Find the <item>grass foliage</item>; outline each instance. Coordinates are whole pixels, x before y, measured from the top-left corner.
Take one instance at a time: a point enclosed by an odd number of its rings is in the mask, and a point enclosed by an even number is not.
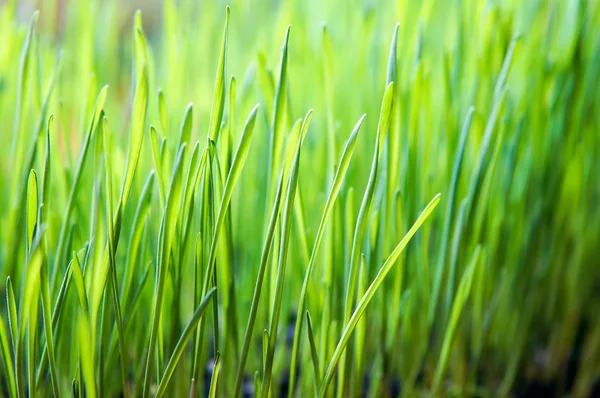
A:
[[[600,377],[600,84],[600,0],[543,1],[485,0],[275,1],[162,1],[159,14],[129,13],[122,1],[44,0],[28,22],[16,0],[0,4],[0,138],[5,147],[0,164],[0,276],[4,280],[0,313],[0,396],[132,396],[320,396],[507,396],[538,384],[578,397],[589,395]]]

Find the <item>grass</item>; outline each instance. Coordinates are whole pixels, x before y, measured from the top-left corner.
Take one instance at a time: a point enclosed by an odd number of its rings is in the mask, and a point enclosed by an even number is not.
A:
[[[530,394],[584,396],[597,395],[600,381],[600,274],[597,263],[600,234],[600,85],[600,1],[390,1],[296,0],[267,4],[253,0],[201,2],[164,0],[156,16],[149,9],[130,13],[120,1],[43,1],[28,21],[16,0],[0,4],[0,138],[8,146],[0,163],[0,276],[5,280],[0,308],[0,396],[265,396],[522,396]]]

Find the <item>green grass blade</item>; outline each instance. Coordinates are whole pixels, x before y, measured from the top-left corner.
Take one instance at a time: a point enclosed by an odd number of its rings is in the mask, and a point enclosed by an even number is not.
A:
[[[226,14],[225,25],[221,47],[219,62],[217,67],[217,71],[213,96],[213,101],[209,125],[208,138],[214,141],[217,141],[217,139],[222,120],[225,100],[225,92],[226,70],[227,61],[228,37],[230,10],[229,6],[226,6]]]
[[[20,379],[20,364],[18,361],[18,345],[19,333],[17,311],[17,306],[10,276],[6,280],[6,298],[9,329],[11,338],[12,350],[14,358],[14,362],[17,396],[22,397],[22,387]]]
[[[348,322],[343,329],[342,334],[336,347],[333,356],[328,365],[320,389],[319,396],[324,396],[332,380],[340,358],[359,320],[373,296],[383,282],[385,277],[388,273],[408,243],[437,206],[440,200],[440,196],[438,193],[429,203],[421,213],[415,222],[384,263],[374,279],[357,305]]]
[[[206,309],[212,297],[216,291],[216,288],[212,287],[209,291],[193,314],[191,319],[185,328],[177,343],[175,348],[171,356],[158,386],[155,397],[159,398],[163,396],[165,392],[171,377],[180,358],[188,342],[196,328]]]
[[[348,322],[354,301],[356,289],[356,283],[358,272],[358,263],[367,220],[370,214],[373,197],[374,196],[381,154],[386,135],[389,128],[390,117],[393,103],[394,82],[388,84],[384,93],[380,114],[373,158],[368,182],[358,215],[357,221],[355,227],[349,266],[347,283],[344,302],[344,322]],[[345,376],[346,361],[344,356],[341,363],[339,375],[340,385],[340,394],[344,394]]]
[[[106,213],[108,237],[109,272],[109,283],[112,295],[113,310],[115,314],[115,321],[119,339],[119,346],[121,365],[121,373],[123,392],[124,396],[128,398],[127,378],[126,373],[127,369],[126,360],[126,344],[118,290],[117,274],[115,262],[116,250],[116,244],[115,227],[120,228],[113,223],[112,184],[112,167],[111,154],[112,148],[110,144],[110,136],[107,119],[104,117],[101,125],[102,127],[103,148],[105,163],[105,170],[106,178],[105,182],[106,192]],[[115,218],[120,221],[120,215]]]
[[[252,300],[247,325],[245,331],[239,363],[236,376],[236,385],[234,397],[240,396],[246,362],[249,351],[255,322],[258,311],[258,307],[263,287],[264,278],[274,237],[276,227],[277,227],[281,204],[281,200],[283,193],[283,185],[284,181],[287,177],[287,171],[285,166],[298,148],[299,135],[301,132],[301,128],[292,128],[292,132],[289,138],[285,156],[281,166],[281,172],[276,190],[264,240],[256,282],[254,287]]]
[[[159,193],[159,198],[161,207],[163,207],[166,195],[165,192],[165,184],[164,175],[162,171],[162,158],[160,154],[160,146],[158,138],[158,134],[155,128],[151,124],[150,128],[150,132],[152,151],[155,169],[158,181]]]
[[[221,358],[219,352],[217,352],[215,358],[213,370],[210,384],[208,398],[215,398],[217,395],[217,387],[222,364]]]
[[[428,315],[428,319],[429,329],[432,326],[437,308],[438,300],[443,276],[447,259],[447,250],[451,225],[453,217],[454,205],[456,198],[456,190],[459,182],[459,178],[462,165],[464,152],[471,124],[474,108],[470,106],[460,135],[459,143],[456,151],[451,180],[449,187],[448,198],[441,238],[440,251],[435,277],[431,303]]]
[[[190,143],[191,135],[193,124],[193,105],[191,102],[187,107],[185,111],[184,118],[180,130],[180,134],[178,146],[179,147],[185,142],[189,147]]]
[[[169,191],[163,212],[159,237],[159,245],[157,257],[157,276],[151,327],[144,379],[143,397],[147,397],[150,391],[151,374],[154,370],[154,360],[157,337],[163,303],[164,291],[168,269],[169,258],[173,242],[175,235],[177,215],[181,201],[182,183],[182,166],[185,146],[182,146],[179,150],[174,164]]]
[[[240,175],[247,157],[253,132],[259,105],[256,105],[251,112],[247,120],[237,149],[233,159],[232,166],[226,181],[218,212],[217,219],[214,229],[212,241],[208,259],[206,275],[204,281],[204,291],[208,291],[210,277],[214,271],[214,264],[216,257],[216,252],[218,240],[224,222],[235,185]]]
[[[65,241],[69,224],[68,220],[70,220],[71,214],[75,205],[75,198],[79,190],[79,185],[82,177],[82,171],[87,157],[92,135],[98,124],[103,106],[106,98],[108,86],[104,86],[100,91],[97,97],[92,113],[89,124],[81,149],[79,159],[70,190],[65,211],[63,215],[63,220],[60,231],[55,253],[55,258],[51,282],[51,291],[55,282],[57,273],[61,267],[61,262],[63,261]]]
[[[357,136],[366,115],[363,115],[359,120],[352,131],[346,143],[330,190],[315,238],[312,250],[306,271],[298,302],[298,313],[304,313],[305,302],[312,271],[317,257],[328,220],[332,213],[333,208],[339,193],[355,149]],[[289,385],[290,391],[288,395],[292,393],[295,382],[296,364],[298,354],[301,335],[302,321],[303,316],[299,316],[296,320],[291,360]]]
[[[38,203],[39,198],[38,189],[37,173],[31,168],[29,175],[27,186],[27,202],[26,209],[27,207],[26,218],[26,251],[29,255],[33,243],[34,235],[36,231],[38,211],[39,204]]]
[[[282,227],[276,284],[275,287],[275,293],[269,326],[269,330],[270,336],[267,355],[262,383],[263,386],[262,393],[263,398],[267,398],[271,383],[274,354],[277,338],[277,334],[283,291],[283,285],[285,278],[285,273],[287,262],[287,257],[289,245],[293,206],[295,198],[298,179],[298,173],[301,150],[304,137],[301,135],[298,141],[297,147],[288,184],[283,217],[281,223]],[[309,119],[310,115],[308,115],[305,124]]]
[[[452,309],[451,317],[445,333],[442,349],[436,369],[432,385],[432,389],[435,393],[439,392],[449,356],[451,345],[454,337],[454,333],[456,328],[465,303],[469,296],[476,267],[481,247],[477,246],[469,265],[464,273],[458,289]]]
[[[12,349],[11,345],[9,341],[9,332],[7,332],[6,324],[5,324],[4,320],[0,315],[0,343],[1,357],[3,362],[3,366],[6,371],[6,376],[10,394],[10,396],[15,397],[17,396],[17,388],[15,382],[15,373],[12,358]]]
[[[24,93],[27,82],[29,79],[29,65],[31,54],[31,45],[34,34],[34,29],[39,16],[39,12],[35,11],[31,18],[21,53],[18,72],[17,83],[16,113],[10,150],[11,158],[16,166],[20,164],[18,156],[17,150],[21,128],[21,120],[23,116]]]
[[[311,355],[313,367],[313,372],[315,384],[315,395],[318,394],[318,389],[321,383],[320,376],[320,369],[318,353],[315,341],[312,324],[310,313],[309,311],[306,311],[307,330],[310,347],[311,351]]]

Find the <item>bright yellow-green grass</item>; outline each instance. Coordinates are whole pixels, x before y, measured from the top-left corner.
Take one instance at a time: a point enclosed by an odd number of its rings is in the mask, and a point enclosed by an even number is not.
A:
[[[134,14],[123,0],[43,0],[33,15],[17,0],[4,0],[0,9],[0,278],[7,280],[0,289],[0,397],[209,396],[213,397],[488,396],[568,394],[577,398],[590,395],[600,379],[600,0],[230,0],[166,0]]]

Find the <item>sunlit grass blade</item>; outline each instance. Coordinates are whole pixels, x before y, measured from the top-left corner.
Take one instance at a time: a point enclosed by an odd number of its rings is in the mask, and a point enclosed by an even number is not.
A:
[[[452,171],[452,177],[450,183],[444,221],[441,237],[441,241],[438,261],[435,276],[431,304],[428,314],[428,322],[430,328],[432,326],[437,308],[437,304],[447,259],[447,250],[450,233],[451,224],[453,219],[454,205],[456,198],[456,192],[463,160],[464,152],[474,110],[471,106],[467,113],[463,127],[461,132],[458,146],[456,150],[455,159]]]
[[[158,398],[164,395],[165,392],[171,377],[180,358],[188,342],[204,313],[212,297],[216,291],[216,288],[212,287],[209,291],[195,311],[180,337],[167,365],[159,384],[155,396]]]
[[[10,276],[6,280],[6,301],[8,318],[8,322],[10,333],[15,372],[14,373],[17,396],[22,397],[22,387],[20,379],[20,365],[18,355],[18,345],[19,333],[17,311],[17,307],[13,288]]]
[[[384,263],[360,300],[348,322],[344,327],[342,334],[336,347],[333,356],[328,365],[319,392],[319,396],[324,396],[333,377],[341,356],[359,320],[373,296],[396,261],[408,243],[437,206],[440,200],[440,196],[438,193],[429,203],[421,213],[415,222]]]
[[[65,241],[69,224],[69,220],[75,204],[75,197],[79,190],[79,185],[81,181],[82,172],[87,156],[93,132],[97,128],[103,106],[106,98],[108,86],[104,86],[100,91],[97,97],[92,113],[84,140],[82,145],[76,170],[73,179],[67,202],[66,208],[63,215],[63,220],[60,231],[55,253],[55,258],[51,280],[51,291],[55,283],[56,277],[64,257],[64,249]]]
[[[154,366],[155,352],[158,331],[163,303],[164,290],[167,276],[170,253],[175,235],[177,214],[181,200],[182,184],[182,162],[185,149],[185,144],[179,150],[174,165],[169,190],[163,212],[159,236],[157,259],[157,278],[155,284],[155,292],[150,335],[148,346],[144,380],[143,397],[147,397],[150,392],[149,390]]]
[[[211,398],[215,398],[217,395],[217,389],[219,377],[222,365],[221,360],[220,354],[221,353],[217,352],[215,357],[212,375],[211,378],[208,397]]]
[[[348,278],[346,282],[346,287],[344,301],[344,323],[349,321],[355,297],[358,269],[359,255],[361,248],[366,226],[366,222],[369,217],[376,185],[380,158],[383,148],[383,144],[389,128],[390,118],[394,97],[394,82],[388,84],[385,90],[382,102],[375,145],[375,148],[369,178],[360,208],[354,231],[352,246],[349,263]],[[345,356],[343,357],[339,374],[341,395],[344,391],[346,371]]]
[[[442,379],[444,375],[454,334],[456,328],[465,303],[469,296],[472,284],[474,272],[477,265],[481,247],[477,246],[469,265],[465,271],[455,297],[451,315],[444,337],[442,349],[436,369],[434,378],[432,384],[432,390],[437,393],[441,387]]]
[[[126,398],[129,395],[127,385],[127,379],[126,372],[127,368],[126,361],[126,344],[118,287],[115,255],[116,257],[115,228],[112,217],[113,213],[112,190],[112,166],[111,155],[112,147],[110,143],[110,135],[107,118],[103,117],[101,127],[105,165],[106,209],[106,213],[108,237],[109,275],[109,283],[112,295],[113,310],[115,314],[115,321],[119,339],[119,346],[121,365],[121,373],[123,388],[123,393]]]
[[[269,257],[279,216],[284,182],[287,178],[289,170],[286,166],[291,160],[295,158],[295,152],[299,147],[301,128],[292,128],[292,132],[287,144],[286,153],[282,162],[280,175],[277,186],[263,244],[257,276],[254,288],[250,310],[243,340],[241,354],[236,376],[236,385],[234,397],[240,396],[246,362],[249,352],[251,340],[258,309],[260,298],[263,288],[264,277],[268,264]]]
[[[314,336],[310,312],[306,310],[307,332],[310,346],[311,354],[313,369],[313,375],[315,383],[315,394],[318,394],[318,389],[321,383],[320,376],[320,371],[319,358]]]
[[[299,298],[297,311],[300,314],[304,313],[307,291],[312,272],[319,250],[327,222],[332,213],[333,207],[336,201],[350,163],[356,144],[356,138],[366,115],[363,115],[356,124],[347,141],[345,146],[331,187],[328,196],[318,229],[314,241],[313,247],[307,267]],[[302,324],[302,316],[298,316],[296,320],[293,345],[291,359],[289,390],[289,396],[294,389],[297,356],[298,356]]]
[[[293,207],[296,194],[298,179],[298,173],[301,150],[304,137],[301,135],[298,141],[297,147],[288,183],[283,215],[281,220],[282,230],[278,262],[277,279],[276,278],[275,292],[269,325],[269,330],[270,336],[262,383],[263,388],[262,393],[263,398],[267,398],[271,384],[273,360],[277,340],[279,319],[283,292],[283,286],[287,262]],[[309,116],[303,123],[310,122]]]
[[[228,43],[228,36],[230,12],[229,6],[226,6],[225,26],[223,36],[215,83],[211,113],[208,132],[208,138],[216,142],[217,139],[222,120],[225,100],[225,90],[226,72]]]
[[[15,373],[12,358],[12,349],[11,345],[9,341],[9,332],[7,331],[6,324],[3,317],[0,316],[0,348],[1,352],[0,355],[3,362],[3,367],[6,372],[6,376],[9,388],[10,396],[17,397],[17,388],[15,382]]]

